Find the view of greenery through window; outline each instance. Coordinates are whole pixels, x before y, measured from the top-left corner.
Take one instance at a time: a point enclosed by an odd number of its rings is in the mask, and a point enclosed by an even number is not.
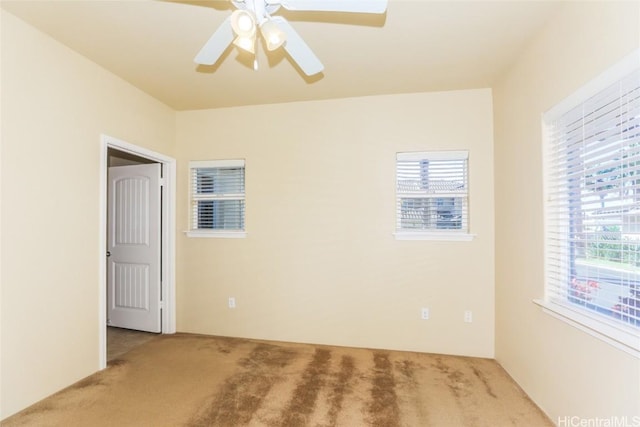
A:
[[[619,226],[603,226],[601,232],[596,231],[584,233],[588,243],[585,249],[575,245],[573,249],[574,255],[571,266],[570,301],[636,325],[640,325],[640,244],[630,240],[622,234]]]
[[[614,99],[611,103],[596,111],[589,117],[579,119],[581,128],[577,143],[567,143],[565,155],[567,202],[569,219],[569,259],[570,277],[568,301],[620,320],[631,325],[640,326],[640,118],[634,114],[627,104],[621,105],[618,99]],[[640,93],[640,88],[631,92],[629,101],[638,108]]]

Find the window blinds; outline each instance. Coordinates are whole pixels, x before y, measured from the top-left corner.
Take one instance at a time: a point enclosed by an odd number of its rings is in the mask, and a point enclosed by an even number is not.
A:
[[[244,160],[231,161],[192,162],[190,165],[191,175],[191,230],[197,230],[244,231],[245,203],[245,193]]]
[[[544,116],[547,129],[546,176],[547,180],[546,227],[546,298],[551,301],[582,309],[629,326],[640,327],[640,70],[636,70],[564,113]]]
[[[468,232],[468,151],[445,151],[438,152],[398,153],[397,158],[396,178],[397,188],[397,231],[439,231]]]

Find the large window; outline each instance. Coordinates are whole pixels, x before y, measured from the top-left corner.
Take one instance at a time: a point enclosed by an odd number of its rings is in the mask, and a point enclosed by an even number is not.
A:
[[[191,207],[190,230],[190,235],[197,237],[244,237],[245,225],[245,165],[244,160],[219,160],[217,161],[206,161],[190,162]]]
[[[468,235],[468,153],[464,151],[444,151],[440,152],[422,152],[398,153],[396,161],[396,238],[430,238],[437,239],[460,238]]]
[[[547,133],[546,162],[546,303],[566,309],[566,315],[591,329],[635,350],[640,349],[640,70],[627,67],[614,72],[615,78],[603,77],[593,84],[597,91],[585,89],[577,98],[570,99],[544,116]]]

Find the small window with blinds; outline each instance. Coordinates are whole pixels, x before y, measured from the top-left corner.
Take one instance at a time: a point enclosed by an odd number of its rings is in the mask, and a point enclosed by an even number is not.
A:
[[[568,106],[561,105],[544,116],[547,143],[545,155],[546,177],[546,285],[544,306],[603,335],[636,351],[640,350],[640,70],[636,69],[622,74],[605,84],[599,81],[597,91],[590,90]]]
[[[192,237],[245,237],[245,160],[218,160],[216,161],[195,161],[189,163],[190,175],[190,230],[187,234]]]
[[[397,239],[470,240],[468,221],[468,151],[442,151],[440,152],[420,152],[398,153],[396,160],[396,231],[395,235]]]

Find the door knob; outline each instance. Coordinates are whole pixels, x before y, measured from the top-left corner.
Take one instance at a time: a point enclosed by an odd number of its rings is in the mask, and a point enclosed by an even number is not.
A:
[[[106,254],[107,257],[110,257],[111,256],[111,252],[109,251],[107,251]]]

